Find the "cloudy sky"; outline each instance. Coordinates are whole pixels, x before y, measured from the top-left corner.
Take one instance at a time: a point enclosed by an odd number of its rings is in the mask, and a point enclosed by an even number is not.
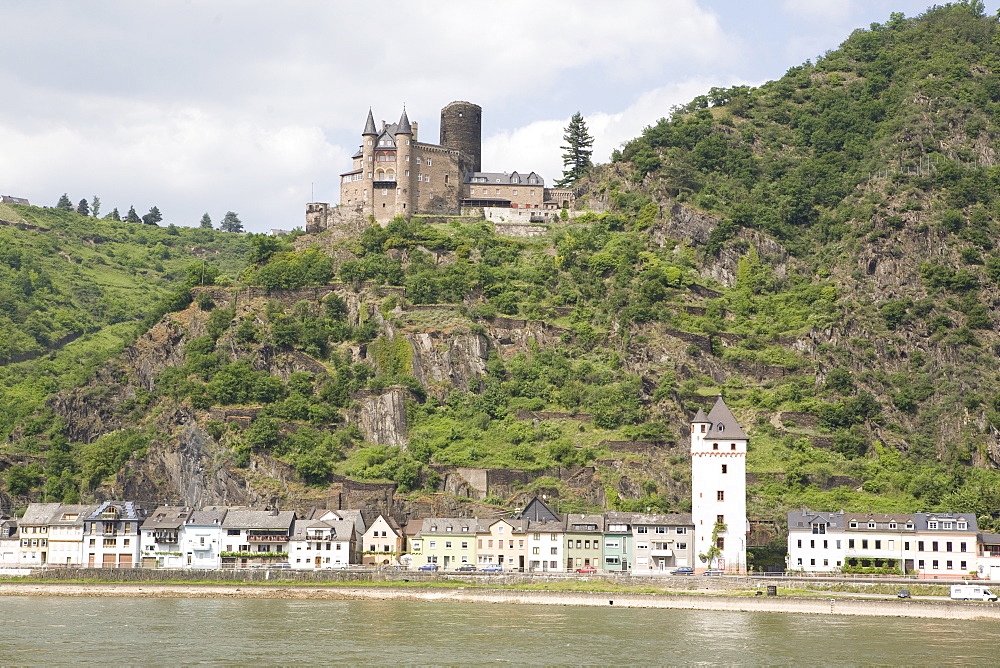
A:
[[[550,182],[561,176],[560,141],[569,116],[580,110],[595,138],[595,160],[604,162],[615,148],[709,87],[759,83],[779,77],[789,68],[837,47],[854,29],[887,20],[892,11],[915,17],[931,0],[509,0],[503,3],[444,0],[362,2],[277,0],[88,0],[0,0],[4,28],[0,51],[0,193],[29,198],[34,205],[53,205],[64,191],[74,201],[99,195],[103,212],[135,206],[140,215],[156,204],[170,223],[195,226],[206,211],[217,224],[227,210],[237,211],[249,231],[302,226],[307,201],[338,201],[338,173],[348,170],[370,105],[377,120],[397,121],[404,103],[423,140],[437,142],[439,109],[452,100],[468,100],[483,106],[483,168],[490,171],[535,170]]]

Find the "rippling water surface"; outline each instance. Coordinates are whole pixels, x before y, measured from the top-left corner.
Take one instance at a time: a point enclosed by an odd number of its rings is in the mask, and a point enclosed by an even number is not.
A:
[[[323,601],[319,600],[0,597],[0,664],[40,665],[65,664],[156,665],[194,663],[256,664],[476,664],[490,662],[521,664],[602,664],[887,665],[995,664],[1000,656],[1000,623],[754,613],[390,601]]]

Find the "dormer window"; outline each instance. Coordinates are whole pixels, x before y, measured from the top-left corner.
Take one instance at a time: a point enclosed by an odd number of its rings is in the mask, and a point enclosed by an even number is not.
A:
[[[432,532],[437,532],[438,528],[436,525],[434,526],[432,526],[431,529]]]
[[[856,521],[851,521],[849,524],[850,528],[854,529],[858,527],[858,525]]]
[[[913,524],[908,522],[905,526],[906,529],[908,530],[912,530],[913,528]]]
[[[446,532],[451,532],[453,531],[453,527],[452,526],[448,526],[446,529]]]
[[[469,527],[468,526],[465,526],[461,528],[463,532],[467,532],[469,531]]]
[[[868,528],[871,529],[875,529],[876,527],[876,523],[874,522],[869,522],[868,524]]]
[[[717,426],[717,428],[719,432],[723,432],[725,428],[725,426],[723,423],[719,423]]]
[[[967,523],[965,522],[958,522],[957,525],[957,529],[960,530],[967,530]]]
[[[928,523],[928,528],[934,530],[938,529],[938,522],[936,521],[931,521],[929,522]]]
[[[889,529],[897,529],[897,523],[894,522],[890,522],[889,525]]]

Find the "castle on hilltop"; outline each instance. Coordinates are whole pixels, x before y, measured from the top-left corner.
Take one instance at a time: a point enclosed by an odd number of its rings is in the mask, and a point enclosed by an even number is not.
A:
[[[353,213],[372,218],[384,226],[396,216],[427,215],[482,215],[490,218],[500,208],[511,219],[540,222],[557,218],[560,208],[569,208],[573,203],[573,192],[569,189],[546,188],[544,178],[534,172],[481,172],[481,150],[482,108],[470,102],[455,101],[441,109],[439,145],[418,141],[418,122],[410,122],[405,108],[397,123],[376,122],[370,109],[361,137],[362,144],[353,156],[351,170],[340,175],[340,215]],[[332,210],[327,203],[310,203],[307,208],[307,231],[318,231],[327,228]]]

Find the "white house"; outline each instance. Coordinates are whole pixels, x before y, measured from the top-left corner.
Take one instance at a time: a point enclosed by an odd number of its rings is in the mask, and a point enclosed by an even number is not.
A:
[[[84,518],[96,510],[97,505],[70,505],[62,504],[53,514],[49,521],[49,548],[47,560],[49,565],[66,566],[79,566],[83,565],[84,527]]]
[[[981,579],[996,580],[1000,580],[1000,534],[984,533],[979,533],[977,540],[977,576]]]
[[[838,572],[843,566],[847,541],[844,530],[845,526],[844,513],[814,512],[804,509],[800,511],[792,511],[788,513],[788,546],[787,569],[792,570],[800,570],[808,572],[827,573]]]
[[[292,568],[303,570],[332,569],[343,569],[356,562],[351,558],[357,553],[355,524],[350,520],[332,519],[330,520],[296,520],[293,527],[293,534],[289,544],[289,561]]]
[[[221,554],[223,550],[223,533],[222,524],[228,512],[228,508],[220,508],[212,507],[192,512],[185,522],[181,536],[181,550],[184,555],[184,565],[191,568],[206,569],[216,569],[221,568]]]
[[[109,568],[113,567],[130,568],[139,565],[140,545],[140,526],[144,518],[144,512],[131,501],[106,501],[83,517],[84,529],[83,535],[84,541],[83,550],[86,566]]]
[[[695,570],[704,570],[705,566],[718,568],[730,572],[746,572],[746,543],[749,527],[746,515],[746,461],[748,438],[720,396],[707,416],[700,409],[691,425],[692,495],[692,517],[696,539],[694,548],[696,555],[707,555],[714,542],[719,551],[719,556],[707,565],[698,558]]]
[[[11,519],[2,519],[0,522],[0,565],[7,567],[15,566],[18,564],[19,552],[19,537],[17,520]]]
[[[185,506],[159,506],[148,516],[140,527],[140,537],[142,566],[148,568],[156,567],[165,568],[179,568],[185,565],[184,554],[181,547],[183,530],[192,510]]]

